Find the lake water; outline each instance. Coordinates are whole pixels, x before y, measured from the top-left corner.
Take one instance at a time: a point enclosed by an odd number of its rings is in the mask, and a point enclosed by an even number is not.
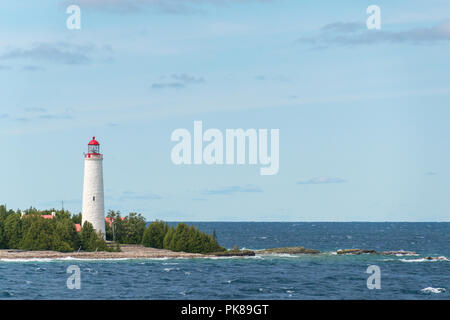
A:
[[[272,255],[238,258],[168,259],[82,261],[70,259],[62,260],[44,260],[0,261],[0,299],[7,299],[450,299],[450,260],[428,261],[422,258],[429,256],[450,257],[450,223],[294,223],[194,222],[201,230],[211,233],[215,229],[220,243],[230,249],[236,244],[242,248],[257,249],[291,246],[301,246],[322,251],[320,255]],[[415,251],[420,255],[403,257],[375,255],[344,256],[335,254],[336,250],[347,248],[373,249],[378,251],[397,250]],[[81,271],[81,290],[68,290],[66,283],[69,274],[65,272],[70,265],[77,265]],[[370,265],[377,265],[381,271],[381,290],[368,290],[366,283],[370,275],[365,272]]]

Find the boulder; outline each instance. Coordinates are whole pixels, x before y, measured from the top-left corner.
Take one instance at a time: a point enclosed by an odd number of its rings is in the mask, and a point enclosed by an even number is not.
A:
[[[360,249],[343,249],[337,251],[337,254],[342,255],[349,254],[353,255],[368,254],[374,254],[378,253],[374,250]]]

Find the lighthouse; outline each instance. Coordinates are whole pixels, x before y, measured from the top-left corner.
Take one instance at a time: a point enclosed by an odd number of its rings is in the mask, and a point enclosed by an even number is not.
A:
[[[88,145],[88,153],[84,154],[84,181],[83,188],[82,211],[82,225],[86,221],[90,222],[95,230],[98,232],[102,232],[105,238],[104,198],[103,173],[102,163],[103,161],[103,156],[100,152],[100,145],[98,141],[97,142],[94,136]]]

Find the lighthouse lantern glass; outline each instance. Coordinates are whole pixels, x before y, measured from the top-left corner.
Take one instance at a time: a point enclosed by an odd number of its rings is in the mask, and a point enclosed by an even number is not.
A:
[[[88,153],[93,154],[99,154],[99,145],[88,145]]]

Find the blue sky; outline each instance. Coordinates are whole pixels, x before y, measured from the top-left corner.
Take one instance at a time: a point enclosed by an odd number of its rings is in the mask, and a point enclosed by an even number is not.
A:
[[[107,209],[141,212],[148,219],[199,221],[450,221],[450,169],[450,106],[450,4],[446,1],[388,1],[206,0],[151,0],[122,2],[117,0],[41,1],[7,0],[0,3],[0,140],[2,152],[0,159],[0,201],[14,208],[36,207],[41,208],[59,207],[63,199],[66,208],[74,212],[80,212],[83,171],[83,155],[92,136],[97,136],[104,154],[105,205]],[[202,120],[204,128],[257,128],[280,128],[280,170],[276,176],[259,176],[259,166],[175,166],[170,159],[172,130],[185,127],[192,132],[194,120]],[[381,7],[382,30],[365,29],[366,9],[372,3]],[[65,7],[77,3],[81,9],[81,30],[67,30]]]

